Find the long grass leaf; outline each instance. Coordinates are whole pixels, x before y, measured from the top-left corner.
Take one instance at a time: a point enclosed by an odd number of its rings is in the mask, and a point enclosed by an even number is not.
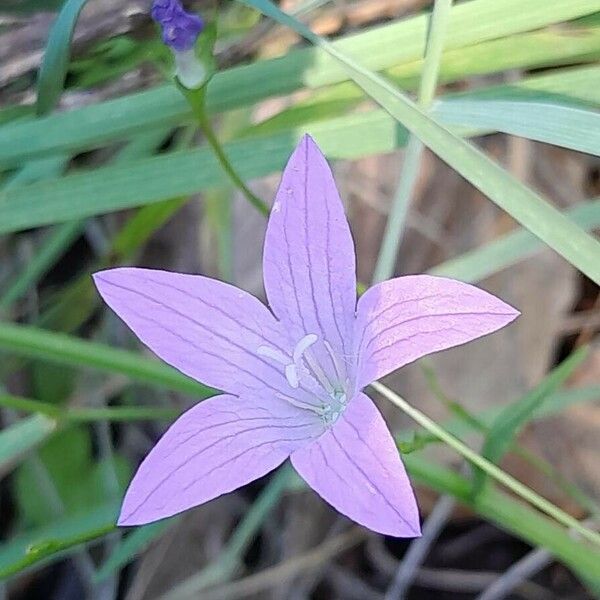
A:
[[[0,164],[11,165],[48,153],[83,150],[110,142],[122,140],[133,134],[153,128],[180,124],[191,117],[187,104],[173,86],[162,87],[30,122],[4,127],[0,132]],[[212,113],[250,105],[271,96],[286,94],[302,88],[314,89],[349,79],[345,69],[335,60],[310,48],[293,51],[284,57],[230,69],[216,75],[208,89],[208,106]],[[547,0],[506,0],[501,4],[494,0],[474,0],[458,4],[452,11],[445,47],[458,48],[576,18],[598,10],[597,0],[556,0],[549,5]],[[335,46],[341,50],[363,58],[367,67],[377,70],[416,60],[423,56],[428,18],[423,14],[402,21],[377,27],[336,41]]]
[[[453,99],[438,102],[432,109],[432,116],[449,126],[462,127],[479,131],[501,132],[600,156],[600,112],[569,106],[544,102]]]
[[[481,453],[483,457],[492,462],[497,464],[509,449],[520,430],[534,417],[535,413],[548,397],[557,390],[589,354],[589,348],[583,347],[576,351],[548,374],[536,387],[513,403],[505,406],[493,422],[489,431],[485,438]],[[480,494],[488,480],[487,473],[477,468],[473,482],[473,495]]]
[[[6,323],[0,323],[0,349],[17,356],[40,359],[57,364],[79,367],[86,367],[102,371],[124,375],[137,382],[154,385],[202,398],[211,395],[213,391],[180,373],[162,362],[145,358],[136,353],[112,348],[102,344],[86,341],[64,334],[47,331],[33,327]]]
[[[395,87],[375,73],[360,65],[302,24],[277,8],[273,3],[267,0],[244,0],[244,3],[251,5],[283,24],[292,28],[336,59],[347,68],[351,78],[388,112],[414,134],[447,163],[495,203],[594,281],[600,284],[600,243],[567,218],[540,196],[522,184],[478,149],[452,133],[426,114]]]

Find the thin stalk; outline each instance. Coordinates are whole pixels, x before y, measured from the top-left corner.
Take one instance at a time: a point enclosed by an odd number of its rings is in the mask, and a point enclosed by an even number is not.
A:
[[[420,425],[451,447],[474,465],[485,471],[488,475],[537,508],[568,528],[579,533],[582,537],[600,547],[600,535],[584,526],[577,520],[529,488],[507,473],[475,452],[393,391],[380,383],[376,382],[371,386],[387,399],[402,410]]]
[[[393,275],[395,261],[405,226],[406,217],[410,201],[414,191],[422,155],[424,150],[424,145],[416,135],[410,134],[400,175],[399,184],[391,206],[382,243],[373,278],[375,283],[388,279]],[[438,79],[445,34],[452,4],[452,0],[435,0],[429,31],[422,74],[418,94],[418,104],[425,109],[429,108],[434,97]]]
[[[234,185],[242,192],[247,199],[262,215],[269,215],[269,208],[262,199],[258,198],[247,186],[237,173],[231,164],[215,134],[211,124],[207,118],[203,118],[198,122],[209,144],[223,169],[229,177]]]
[[[179,85],[178,87],[190,105],[199,125],[215,155],[219,163],[232,182],[244,195],[247,199],[259,212],[265,216],[269,214],[269,207],[249,189],[245,183],[238,174],[229,160],[222,147],[213,129],[206,111],[205,92],[205,88],[203,87],[197,90],[192,90]]]

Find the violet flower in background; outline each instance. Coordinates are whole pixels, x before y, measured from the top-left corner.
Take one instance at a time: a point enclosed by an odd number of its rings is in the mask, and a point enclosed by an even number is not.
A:
[[[340,512],[374,531],[405,538],[420,535],[419,517],[415,497],[393,439],[374,403],[361,391],[372,382],[425,355],[459,345],[499,329],[517,317],[518,311],[483,290],[451,279],[422,275],[401,277],[373,286],[356,302],[355,251],[348,224],[329,166],[312,139],[306,135],[287,164],[269,219],[264,250],[264,282],[270,309],[245,291],[206,277],[135,268],[114,269],[95,274],[95,283],[106,302],[153,352],[188,376],[228,392],[199,403],[181,416],[169,429],[140,466],[126,494],[119,520],[120,525],[137,525],[161,519],[216,498],[268,473],[289,458],[296,470],[315,491]]]
[[[206,70],[197,57],[195,51],[195,44],[204,29],[204,22],[200,16],[184,10],[179,0],[154,0],[151,13],[152,18],[161,26],[163,42],[172,49],[176,65],[176,75],[184,87],[191,89],[200,88],[206,78]]]

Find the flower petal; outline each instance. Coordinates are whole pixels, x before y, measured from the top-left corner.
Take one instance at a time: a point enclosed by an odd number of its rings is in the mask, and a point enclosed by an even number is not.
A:
[[[278,318],[284,322],[292,338],[298,340],[308,334],[315,334],[328,343],[338,357],[350,355],[356,296],[355,251],[347,220],[329,166],[314,141],[305,135],[286,166],[269,220],[266,236],[263,263],[265,287],[270,306]]]
[[[119,520],[119,525],[138,525],[167,517],[208,501],[233,490],[269,472],[283,462],[293,450],[308,442],[316,432],[314,418],[291,407],[287,411],[274,415],[268,402],[226,395],[220,395],[201,402],[182,415],[168,430],[141,464],[126,493]]]
[[[350,403],[333,427],[312,443],[292,453],[291,460],[297,471],[318,494],[340,512],[357,522],[377,532],[398,537],[416,537],[420,535],[419,515],[413,491],[394,442],[377,408],[366,395],[359,393]]]
[[[282,369],[259,354],[258,350],[262,345],[286,351],[281,325],[260,301],[240,289],[206,277],[135,268],[119,268],[94,274],[94,279],[100,293],[106,302],[148,347],[161,358],[187,375],[206,384],[239,395],[274,394],[283,390],[287,393],[290,389]]]
[[[446,278],[423,275],[401,277],[386,281],[371,288],[359,299],[356,318],[355,349],[359,361],[357,379],[357,385],[359,389],[395,370],[428,354],[462,344],[497,330],[514,320],[521,313],[494,296],[474,286]]]

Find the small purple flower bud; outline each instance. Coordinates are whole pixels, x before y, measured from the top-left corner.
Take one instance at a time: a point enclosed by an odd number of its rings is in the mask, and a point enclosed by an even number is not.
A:
[[[200,34],[204,28],[204,23],[200,16],[185,11],[182,6],[179,0],[154,0],[151,16],[162,28],[162,38],[165,44],[178,52],[183,52],[193,48]]]

